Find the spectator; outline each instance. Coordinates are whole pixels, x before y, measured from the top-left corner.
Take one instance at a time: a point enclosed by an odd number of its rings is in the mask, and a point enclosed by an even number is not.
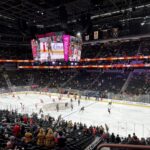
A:
[[[13,128],[13,133],[15,137],[18,137],[20,133],[20,127],[17,123]]]
[[[37,145],[43,146],[44,145],[45,137],[44,129],[42,128],[41,127],[37,136]]]
[[[61,148],[65,147],[66,143],[66,139],[65,136],[64,136],[62,131],[61,130],[58,134],[57,140],[58,138],[58,143],[57,143],[60,148]]]
[[[121,139],[118,134],[117,135],[116,140],[115,138],[116,143],[121,143]]]
[[[47,135],[46,133],[45,142],[45,146],[49,148],[53,148],[55,144],[55,141],[52,129],[49,129]]]
[[[32,140],[32,134],[29,129],[28,129],[26,133],[25,134],[25,143],[30,143]]]
[[[116,138],[113,132],[110,137],[110,142],[115,143],[115,140]]]

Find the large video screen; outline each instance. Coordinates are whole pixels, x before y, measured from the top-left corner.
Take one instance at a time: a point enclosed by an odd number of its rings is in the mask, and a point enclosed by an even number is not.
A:
[[[61,32],[56,32],[58,33],[51,32],[53,33],[49,33],[42,35],[37,35],[37,39],[35,40],[36,39],[31,40],[32,52],[34,60],[41,61],[51,61],[56,60],[75,61],[79,61],[81,57],[81,54],[82,40],[79,38],[74,37],[69,35],[65,35]]]

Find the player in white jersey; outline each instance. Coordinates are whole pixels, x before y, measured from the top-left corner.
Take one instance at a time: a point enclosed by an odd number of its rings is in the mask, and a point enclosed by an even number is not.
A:
[[[109,101],[108,104],[108,113],[111,114],[112,101]]]

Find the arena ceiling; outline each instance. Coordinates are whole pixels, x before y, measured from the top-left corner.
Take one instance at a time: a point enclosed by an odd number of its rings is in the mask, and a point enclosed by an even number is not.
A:
[[[83,30],[87,29],[92,26],[93,27],[105,28],[109,26],[118,26],[123,21],[127,21],[138,18],[142,21],[143,17],[150,15],[150,0],[2,0],[0,3],[0,38],[3,41],[11,41],[12,38],[16,38],[21,39],[25,41],[37,32],[40,33],[50,31],[55,31],[66,30],[69,32],[75,32],[78,30]]]

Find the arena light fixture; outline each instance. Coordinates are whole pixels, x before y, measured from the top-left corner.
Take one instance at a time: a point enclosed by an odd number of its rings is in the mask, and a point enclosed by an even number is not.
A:
[[[77,32],[76,36],[79,37],[81,37],[81,32]]]
[[[54,66],[56,62],[54,61],[52,63]]]
[[[143,22],[142,21],[141,26],[144,26],[145,24],[145,22]]]

